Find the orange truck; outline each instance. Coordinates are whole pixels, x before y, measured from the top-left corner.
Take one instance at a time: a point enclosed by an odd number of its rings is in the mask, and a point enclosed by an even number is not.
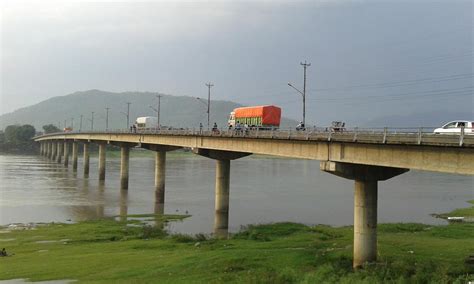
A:
[[[230,114],[228,122],[228,128],[234,128],[246,125],[249,127],[268,128],[268,129],[279,128],[280,124],[281,116],[281,108],[273,105],[266,105],[264,106],[260,106],[242,107],[234,109]]]

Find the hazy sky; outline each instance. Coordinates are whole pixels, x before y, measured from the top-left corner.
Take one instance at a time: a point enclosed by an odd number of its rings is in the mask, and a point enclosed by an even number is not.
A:
[[[434,111],[472,112],[474,108],[473,89],[473,1],[340,1],[147,1],[138,3],[106,1],[99,2],[79,1],[1,1],[1,80],[0,115],[48,98],[90,89],[113,91],[154,91],[174,95],[207,96],[206,81],[216,84],[212,91],[212,99],[224,99],[246,104],[279,104],[283,109],[284,115],[299,119],[302,107],[300,95],[286,85],[289,81],[302,90],[303,84],[303,69],[299,62],[306,60],[311,63],[307,77],[307,121],[313,122],[337,120],[360,121],[372,119],[379,116]]]

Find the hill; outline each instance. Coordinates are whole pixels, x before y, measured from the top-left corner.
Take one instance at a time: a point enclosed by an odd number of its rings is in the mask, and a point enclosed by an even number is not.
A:
[[[54,97],[36,104],[0,116],[0,130],[11,124],[32,124],[37,130],[41,130],[43,125],[48,124],[60,125],[63,129],[65,120],[67,126],[74,125],[74,129],[80,129],[80,118],[82,114],[82,130],[90,130],[92,112],[94,112],[94,130],[104,130],[106,123],[106,107],[109,107],[109,129],[126,129],[127,119],[125,114],[127,110],[127,102],[130,102],[130,125],[138,116],[156,116],[156,112],[149,106],[157,107],[157,93],[145,92],[128,92],[116,93],[97,90],[88,90],[71,94],[64,96]],[[163,95],[161,99],[160,120],[162,125],[177,127],[199,127],[199,123],[207,125],[207,106],[194,97],[184,96]],[[211,124],[216,122],[220,128],[226,126],[229,113],[235,108],[243,105],[229,101],[211,100]],[[295,126],[298,122],[288,119],[282,118],[282,127]]]

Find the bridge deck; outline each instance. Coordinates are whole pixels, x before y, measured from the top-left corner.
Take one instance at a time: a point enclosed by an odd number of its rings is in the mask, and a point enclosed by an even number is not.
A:
[[[266,131],[250,131],[246,133],[231,131],[222,131],[218,132],[189,130],[163,130],[165,131],[132,133],[126,132],[84,132],[56,133],[35,137],[36,141],[43,142],[49,140],[117,143],[131,143],[141,146],[142,144],[175,146],[179,147],[196,148],[270,155],[287,157],[370,165],[441,172],[474,175],[474,135],[439,135],[423,133],[363,132],[350,132],[336,133],[326,132]]]

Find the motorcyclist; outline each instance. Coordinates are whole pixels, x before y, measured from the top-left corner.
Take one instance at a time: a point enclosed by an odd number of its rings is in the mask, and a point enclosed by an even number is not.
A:
[[[297,131],[301,130],[305,130],[305,126],[303,122],[301,120],[297,126],[296,125],[296,130],[299,130]]]

